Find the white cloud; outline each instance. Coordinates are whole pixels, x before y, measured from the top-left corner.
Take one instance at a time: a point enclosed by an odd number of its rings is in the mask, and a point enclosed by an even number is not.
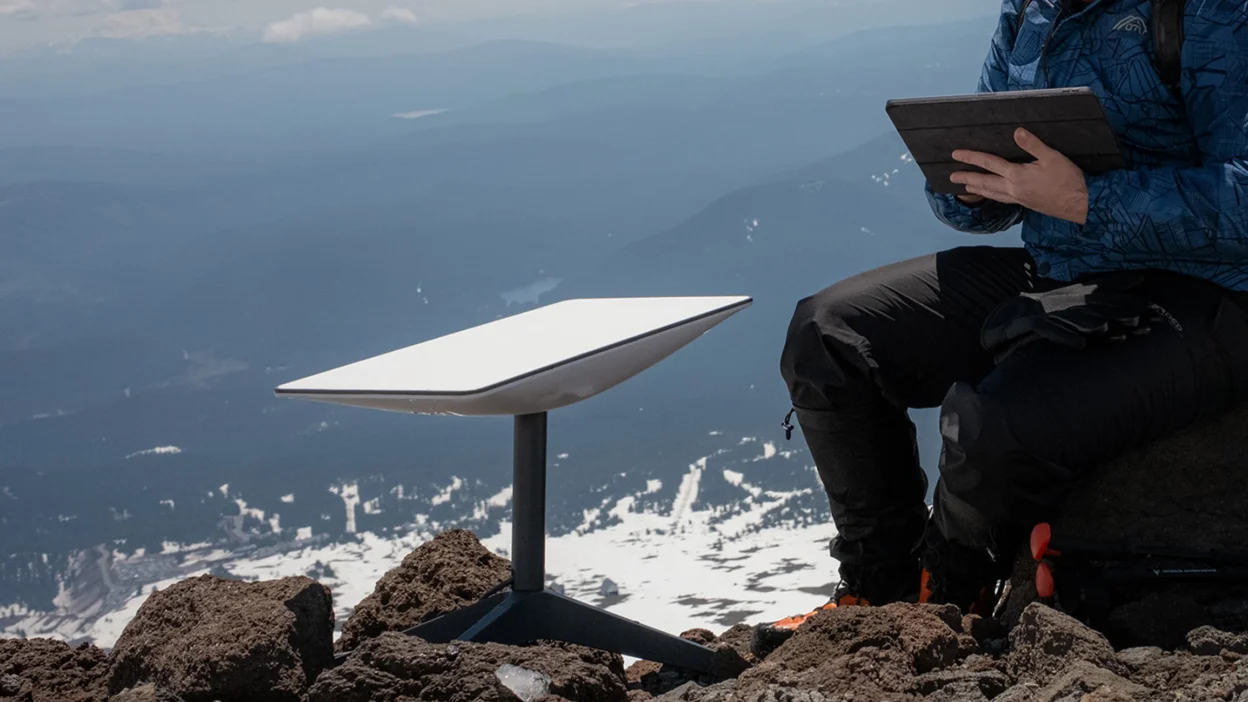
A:
[[[413,10],[406,8],[392,6],[387,8],[382,14],[382,19],[411,24],[418,23],[418,18]]]
[[[177,11],[169,9],[151,9],[119,12],[109,15],[90,28],[89,35],[99,37],[119,39],[134,39],[147,37],[183,34],[188,32]]]
[[[43,17],[56,17],[79,16],[159,9],[164,5],[164,0],[0,0],[0,16],[9,15],[24,19],[33,19]]]
[[[32,0],[0,0],[0,16],[15,15],[24,15],[33,14],[35,10],[35,6]]]
[[[352,10],[342,9],[332,9],[322,7],[298,13],[286,19],[269,24],[264,31],[264,41],[274,43],[294,43],[305,37],[336,33],[370,26],[373,22],[367,15]]]

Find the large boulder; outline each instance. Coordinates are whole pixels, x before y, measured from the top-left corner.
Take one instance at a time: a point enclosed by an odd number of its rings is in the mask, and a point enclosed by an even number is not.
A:
[[[106,655],[99,649],[86,643],[73,647],[63,642],[45,639],[0,639],[0,700],[20,702],[94,702],[108,698],[104,690],[107,671]]]
[[[404,559],[400,565],[387,573],[378,581],[373,592],[358,604],[343,627],[337,646],[340,651],[350,651],[365,641],[387,631],[401,631],[477,601],[486,593],[508,580],[510,576],[510,562],[487,550],[470,531],[452,530],[443,533],[416,549]]]
[[[1243,406],[1131,452],[1094,471],[1080,483],[1050,520],[1056,533],[1083,540],[1133,543],[1139,546],[1242,554],[1248,551],[1248,480],[1248,406]],[[1155,645],[1170,649],[1183,647],[1187,632],[1206,624],[1230,631],[1248,630],[1248,587],[1235,583],[1151,583],[1113,587],[1108,608],[1087,609],[1078,602],[1054,602],[1058,607],[1094,622],[1117,645],[1123,647]],[[1007,625],[1013,625],[1027,605],[1037,599],[1034,585],[1035,565],[1026,553],[1019,557],[1002,617]],[[1061,584],[1061,558],[1056,559],[1056,576]]]
[[[189,579],[150,596],[124,631],[112,652],[112,669],[108,687],[113,694],[149,682],[190,702],[211,702],[215,700],[251,700],[257,702],[300,702],[319,673],[333,663],[334,618],[330,590],[306,577],[251,583],[206,576]]]
[[[563,699],[581,702],[627,702],[622,659],[614,654],[563,644],[546,644],[524,647],[471,643],[433,644],[392,631],[363,643],[342,665],[323,674],[309,692],[308,702],[405,702],[410,699],[431,702],[506,702]]]

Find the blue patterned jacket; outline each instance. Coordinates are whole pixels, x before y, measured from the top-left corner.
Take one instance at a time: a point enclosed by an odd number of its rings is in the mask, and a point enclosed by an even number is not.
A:
[[[1098,95],[1131,165],[1128,169],[1087,177],[1089,208],[1086,224],[1079,225],[1011,205],[989,202],[974,208],[953,197],[926,192],[937,217],[954,228],[973,233],[997,233],[1022,221],[1022,237],[1042,276],[1067,282],[1087,273],[1121,269],[1167,269],[1207,279],[1231,289],[1248,290],[1248,2],[1225,0],[1187,0],[1179,96],[1163,83],[1152,62],[1150,0],[1096,0],[1075,11],[1062,0],[1032,0],[1019,27],[1019,0],[1006,0],[978,86],[979,91],[1088,86]]]

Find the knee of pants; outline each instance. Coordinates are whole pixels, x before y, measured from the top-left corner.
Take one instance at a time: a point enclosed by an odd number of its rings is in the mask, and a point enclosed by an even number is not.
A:
[[[1000,399],[980,393],[968,383],[958,382],[951,387],[941,407],[940,424],[942,443],[940,470],[944,489],[990,522],[998,523],[1015,522],[1022,523],[1039,518],[1045,507],[1052,506],[1068,482],[1069,473],[1021,446],[1009,422],[1010,410]]]
[[[866,376],[859,367],[865,363],[852,343],[853,333],[845,323],[839,300],[826,292],[803,299],[797,305],[788,329],[781,357],[780,368],[795,406],[807,409],[832,409],[842,404],[846,397],[856,395],[859,376]]]

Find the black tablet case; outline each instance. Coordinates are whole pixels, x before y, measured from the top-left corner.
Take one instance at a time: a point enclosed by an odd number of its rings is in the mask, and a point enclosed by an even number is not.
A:
[[[1028,162],[1034,159],[1014,143],[1014,131],[1020,126],[1029,130],[1047,144],[1061,152],[1090,174],[1125,168],[1127,164],[1096,95],[1087,87],[983,93],[952,96],[890,100],[885,107],[888,115],[934,191],[940,193],[966,194],[964,187],[949,181],[949,174],[959,171],[983,171],[976,167],[952,160],[953,150],[966,149],[995,154],[1013,162]]]

